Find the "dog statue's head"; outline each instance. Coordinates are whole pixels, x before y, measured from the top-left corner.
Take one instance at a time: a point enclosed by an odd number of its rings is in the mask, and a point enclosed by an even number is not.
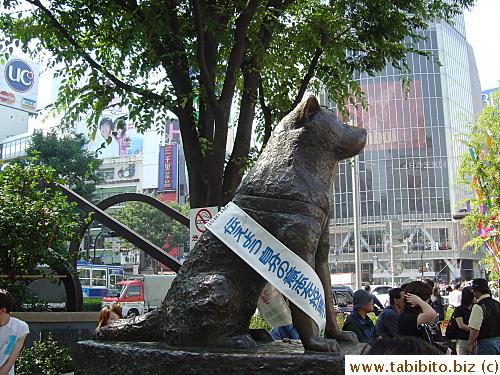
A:
[[[334,158],[340,160],[355,156],[362,151],[366,144],[367,138],[367,133],[365,129],[344,124],[340,122],[332,111],[321,108],[315,96],[311,95],[306,98],[278,124],[275,130],[276,134],[283,132],[293,132],[297,130],[302,130],[304,134],[301,137],[303,143],[307,143],[311,147],[320,147],[324,145],[335,153]]]

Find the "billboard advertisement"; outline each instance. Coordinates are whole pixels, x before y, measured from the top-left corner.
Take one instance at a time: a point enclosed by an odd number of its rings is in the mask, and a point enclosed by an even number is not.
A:
[[[177,190],[178,154],[178,144],[170,144],[172,145],[161,146],[160,149],[159,172],[158,191],[168,191]]]
[[[131,121],[123,119],[123,114],[111,114],[99,118],[97,129],[95,134],[90,134],[85,122],[82,122],[77,125],[77,132],[85,134],[89,140],[87,147],[88,152],[96,152],[99,159],[117,157],[131,155],[138,155],[143,153],[143,147],[144,135],[136,131],[135,124]],[[105,141],[111,135],[111,140],[109,144]],[[105,143],[105,147],[101,146]]]
[[[39,64],[12,55],[4,64],[0,64],[0,104],[5,106],[35,114],[37,107],[39,76]]]
[[[412,81],[407,94],[399,81],[394,81],[360,86],[365,94],[368,104],[368,108],[364,109],[359,106],[347,105],[350,115],[347,119],[339,113],[339,118],[343,118],[344,122],[348,121],[353,125],[365,128],[368,132],[368,140],[365,151],[384,150],[403,148],[420,148],[426,146],[421,81]]]

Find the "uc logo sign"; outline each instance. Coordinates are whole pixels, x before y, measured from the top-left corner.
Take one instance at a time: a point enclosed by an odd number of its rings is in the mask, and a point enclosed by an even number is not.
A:
[[[34,74],[32,69],[24,60],[14,59],[9,61],[5,67],[5,78],[8,85],[14,90],[18,92],[23,93],[29,91],[33,86],[35,79]]]

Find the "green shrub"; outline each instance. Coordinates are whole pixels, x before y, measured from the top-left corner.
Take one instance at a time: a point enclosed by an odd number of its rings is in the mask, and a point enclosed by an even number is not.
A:
[[[263,328],[271,332],[272,328],[267,325],[265,321],[260,315],[261,314],[256,314],[251,318],[250,323],[250,328],[253,329]],[[339,328],[342,329],[344,323],[347,316],[343,313],[337,313],[336,318]],[[374,316],[369,318],[373,319],[375,322],[377,317]]]
[[[264,319],[259,315],[261,314],[255,314],[251,317],[250,324],[250,329],[259,329],[261,328],[271,331],[271,329],[267,324]]]
[[[336,318],[339,329],[342,330],[342,328],[344,324],[346,319],[346,315],[344,313],[340,312],[341,313],[336,314]]]
[[[18,375],[30,375],[34,374],[55,375],[59,375],[73,371],[73,361],[69,353],[69,349],[65,348],[60,348],[50,333],[46,341],[34,342],[32,348],[23,348],[16,362],[15,369],[15,373]]]
[[[82,311],[87,312],[98,312],[101,310],[101,306],[102,300],[97,298],[84,298],[83,301]]]

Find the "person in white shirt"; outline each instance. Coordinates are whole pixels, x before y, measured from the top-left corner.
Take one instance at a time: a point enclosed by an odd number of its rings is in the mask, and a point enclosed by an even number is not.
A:
[[[23,346],[26,337],[29,332],[28,324],[16,318],[9,316],[14,302],[12,295],[7,291],[3,289],[0,289],[0,375],[14,375],[14,365]]]
[[[99,158],[107,158],[116,157],[120,156],[119,149],[119,144],[112,134],[115,129],[114,122],[108,117],[104,117],[106,118],[102,118],[99,124],[99,132],[95,135],[95,139],[88,144],[87,151],[94,153],[98,153]],[[105,147],[101,148],[104,143]]]
[[[473,346],[477,341],[477,355],[500,355],[500,303],[492,298],[490,289],[487,280],[483,278],[474,279],[470,288],[476,298],[477,302],[472,308],[468,324],[470,331],[467,346],[467,354],[472,354],[473,350]]]
[[[460,306],[461,304],[461,299],[462,295],[461,290],[461,285],[462,284],[459,283],[455,284],[454,289],[449,295],[449,306],[455,308]]]

